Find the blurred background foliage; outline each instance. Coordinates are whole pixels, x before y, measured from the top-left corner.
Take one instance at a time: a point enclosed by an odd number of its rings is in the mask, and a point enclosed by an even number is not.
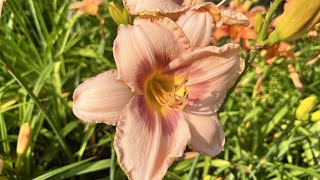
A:
[[[0,171],[0,179],[61,179],[65,178],[80,179],[127,179],[117,162],[112,143],[115,130],[114,127],[102,124],[84,124],[74,116],[71,109],[73,90],[83,81],[104,71],[115,68],[112,52],[113,41],[117,33],[117,25],[108,13],[108,0],[101,5],[97,16],[75,14],[77,10],[68,10],[71,1],[17,0],[7,0],[4,6],[0,23],[0,159],[4,162],[4,166]],[[225,151],[215,157],[208,157],[191,152],[187,152],[184,157],[176,161],[170,168],[164,179],[320,179],[320,121],[311,121],[309,117],[303,121],[296,118],[296,109],[303,99],[313,94],[320,99],[320,38],[305,35],[293,43],[285,51],[291,53],[289,57],[278,52],[269,57],[271,47],[264,48],[254,60],[252,66],[242,78],[220,111],[220,119],[224,127],[226,138]],[[30,145],[20,161],[16,151],[19,129],[27,121],[32,129]],[[268,9],[270,1],[248,1],[240,3],[252,2],[250,7],[261,5]],[[215,43],[220,45],[231,41],[230,37],[223,37]],[[320,103],[315,103],[310,114],[320,108]],[[283,8],[277,9],[277,15],[281,13]],[[244,47],[243,58],[248,53]],[[297,76],[302,86],[297,86]],[[113,1],[120,4],[122,1]],[[319,33],[319,29],[314,31]]]

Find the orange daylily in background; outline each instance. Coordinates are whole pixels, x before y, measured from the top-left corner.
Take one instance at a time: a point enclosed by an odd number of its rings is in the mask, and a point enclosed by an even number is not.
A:
[[[211,36],[215,25],[214,17],[207,11],[202,10],[208,8],[212,10],[216,8],[212,3],[204,3],[193,7],[187,12],[181,15],[176,22],[166,17],[146,16],[139,17],[134,20],[134,25],[120,25],[113,49],[114,56],[118,71],[108,71],[86,81],[75,90],[73,97],[73,112],[79,118],[87,122],[98,122],[116,126],[114,145],[120,166],[131,180],[145,180],[162,179],[172,162],[183,154],[187,145],[193,150],[213,157],[223,150],[225,139],[222,127],[219,122],[217,112],[223,102],[227,92],[243,70],[244,63],[239,57],[240,46],[236,44],[228,44],[221,47],[208,46],[211,42],[206,38]]]
[[[243,42],[243,44],[246,49],[250,49],[250,42],[248,41],[256,39],[256,32],[255,32],[253,27],[256,15],[258,12],[263,13],[267,12],[265,8],[261,6],[257,6],[250,10],[250,11],[243,7],[240,2],[236,0],[231,2],[229,7],[225,8],[224,12],[225,11],[232,11],[241,13],[245,14],[249,21],[250,22],[248,27],[240,26],[241,25],[227,26],[223,26],[215,31],[214,34],[214,39],[217,40],[221,38],[221,37],[230,36],[231,40],[231,42],[236,43],[240,43],[241,39]]]
[[[84,0],[80,2],[75,2],[71,4],[70,3],[69,9],[78,9],[77,14],[81,15],[82,14],[87,13],[93,16],[97,16],[99,8],[100,5],[104,3],[103,2],[102,0]]]
[[[291,60],[295,60],[295,58],[294,53],[290,50],[292,50],[292,46],[291,45],[287,43],[281,42],[281,43],[268,46],[263,50],[262,49],[261,56],[264,57],[266,60],[266,64],[271,64],[274,62],[275,58],[275,57],[280,56],[285,57]]]

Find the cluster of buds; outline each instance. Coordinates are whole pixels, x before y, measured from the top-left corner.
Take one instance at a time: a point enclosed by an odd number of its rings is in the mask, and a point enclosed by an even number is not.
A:
[[[270,34],[267,41],[272,44],[282,41],[293,41],[299,38],[304,34],[314,27],[314,25],[320,21],[320,4],[319,0],[308,0],[310,1],[302,0],[287,0],[285,5],[283,14],[276,20],[275,30]]]
[[[316,95],[312,95],[302,100],[298,107],[296,111],[296,117],[298,120],[305,121],[309,120],[314,121],[319,121],[320,119],[320,110],[318,110],[314,112],[313,111],[317,105],[318,101],[318,99]]]
[[[133,18],[129,13],[126,8],[125,8],[119,4],[112,2],[110,2],[108,7],[109,13],[112,18],[116,24],[120,25],[121,24],[125,24],[125,25],[134,23],[133,22]]]

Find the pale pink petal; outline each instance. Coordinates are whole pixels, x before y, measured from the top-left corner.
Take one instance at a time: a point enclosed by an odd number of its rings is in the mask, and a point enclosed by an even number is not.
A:
[[[154,13],[168,14],[169,13],[177,13],[185,11],[188,7],[183,7],[180,1],[166,0],[123,0],[123,3],[130,13],[130,14],[137,15],[143,13],[149,12]]]
[[[221,152],[222,150],[223,152],[223,147],[225,142],[225,138],[222,126],[220,124],[218,118],[216,114],[209,116],[205,116],[190,114],[189,112],[189,126],[191,133],[191,140],[189,146],[192,150],[199,152],[203,154],[211,156],[215,156]]]
[[[184,113],[180,112],[180,113],[168,110],[165,118],[156,111],[149,110],[145,104],[143,96],[135,96],[127,106],[125,107],[123,115],[118,123],[117,128],[114,145],[120,165],[130,179],[135,180],[155,180],[162,179],[169,167],[176,158],[182,156],[187,144],[189,143],[191,137],[188,125]],[[168,127],[172,125],[169,121],[173,121],[174,128]]]
[[[176,74],[188,72],[189,74],[188,88],[189,94],[189,104],[185,108],[186,112],[190,112],[198,114],[212,114],[218,110],[223,102],[223,101],[228,89],[233,85],[243,69],[244,63],[239,56],[240,47],[236,44],[227,44],[221,47],[215,47],[211,46],[197,49],[189,53],[184,54],[181,58],[171,62],[167,68],[173,71],[176,69]]]
[[[84,82],[74,91],[73,98],[73,111],[76,116],[80,119],[87,122],[92,122],[105,123],[110,125],[114,125],[118,122],[118,117],[126,104],[128,104],[133,95],[129,87],[124,83],[116,79],[117,75],[116,71],[107,71],[107,72],[100,74],[97,76],[89,79]]]
[[[176,23],[181,27],[188,38],[192,47],[201,47],[209,45],[212,41],[212,39],[213,33],[216,27],[216,18],[220,19],[220,10],[212,3],[204,3],[193,7],[179,18]]]
[[[195,5],[204,3],[206,1],[202,0],[179,0],[184,2],[182,4],[183,6],[187,6],[190,7]]]
[[[249,22],[246,16],[240,13],[238,13],[228,10],[223,10],[221,11],[222,13],[222,20],[224,25],[238,25],[249,26]]]
[[[132,88],[134,92],[139,92],[143,91],[144,83],[149,74],[156,70],[163,69],[172,60],[180,56],[180,54],[190,47],[188,39],[185,36],[183,32],[171,19],[164,17],[149,17],[147,18],[136,18],[133,26],[129,25],[129,26],[120,25],[117,38],[114,42],[113,51],[118,70],[118,78],[125,82]]]

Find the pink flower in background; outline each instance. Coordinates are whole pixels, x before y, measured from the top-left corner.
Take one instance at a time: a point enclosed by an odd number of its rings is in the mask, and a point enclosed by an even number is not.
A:
[[[77,14],[80,14],[87,13],[93,16],[96,16],[98,12],[99,8],[100,5],[104,3],[103,2],[102,0],[84,0],[80,2],[76,2],[72,3],[69,7],[69,9],[78,9]]]
[[[225,142],[223,130],[218,119],[217,112],[223,102],[228,89],[232,86],[242,70],[244,65],[238,55],[240,48],[235,44],[228,44],[221,47],[208,46],[212,41],[212,33],[216,26],[214,17],[211,13],[218,10],[210,4],[205,3],[194,7],[184,14],[175,22],[165,17],[146,16],[136,18],[133,25],[120,25],[113,49],[115,61],[117,66],[117,71],[108,71],[86,81],[75,90],[73,97],[74,102],[73,111],[76,116],[87,122],[96,122],[117,125],[114,143],[119,163],[130,179],[146,180],[162,178],[173,161],[182,155],[187,145],[192,149],[207,155],[214,156],[222,151]],[[236,17],[228,19],[238,22]]]

